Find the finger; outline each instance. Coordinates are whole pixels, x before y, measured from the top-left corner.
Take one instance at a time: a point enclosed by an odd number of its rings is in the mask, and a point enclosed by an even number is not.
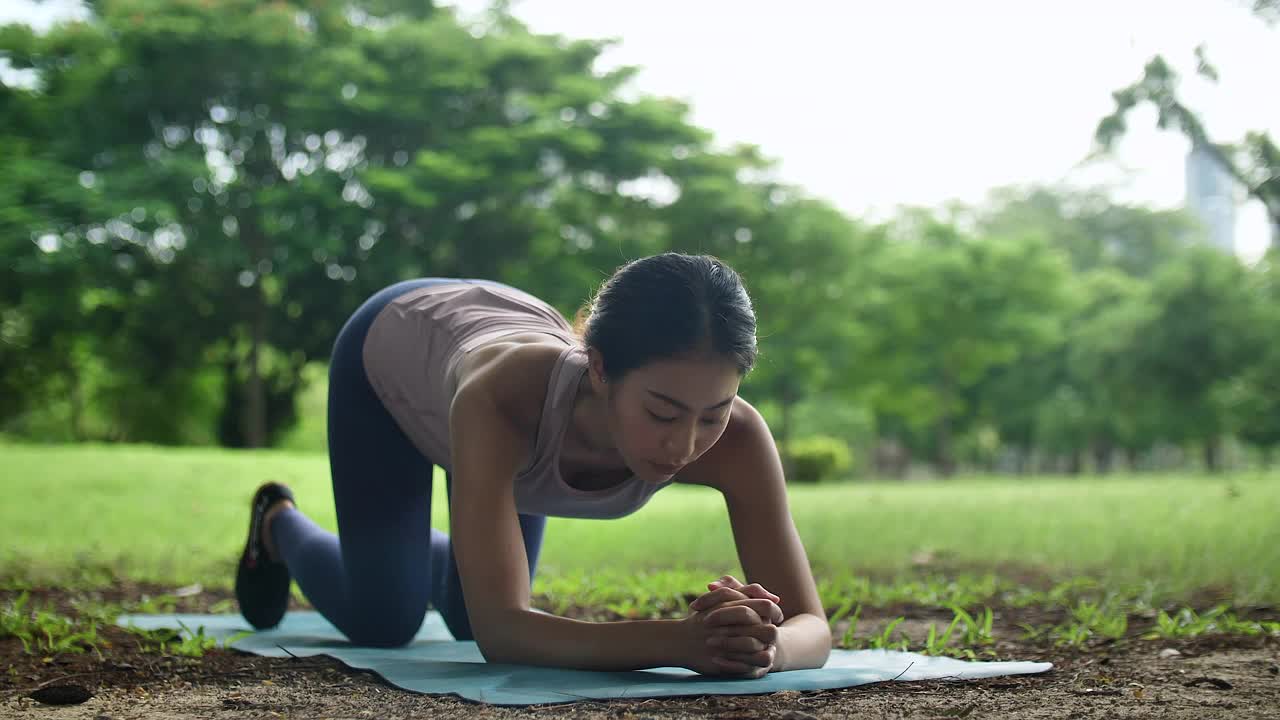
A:
[[[708,588],[713,591],[718,589],[727,588],[736,590],[749,597],[760,598],[766,598],[780,603],[781,597],[769,591],[758,583],[753,583],[749,585],[744,585],[731,576],[726,576],[722,579],[708,584]]]
[[[748,607],[737,605],[739,606],[723,606],[715,608],[708,613],[704,622],[708,627],[717,627],[733,625],[754,625],[763,623],[755,611]]]
[[[759,677],[760,668],[749,664],[734,661],[721,657],[717,656],[712,658],[712,663],[723,669],[725,675],[731,675],[748,677],[752,678]]]
[[[747,636],[713,636],[707,639],[707,644],[726,653],[750,653],[762,651],[766,648],[766,644],[753,637]]]
[[[730,601],[749,599],[748,597],[739,591],[727,588],[720,589],[706,593],[696,599],[690,604],[690,608],[694,610],[699,610],[715,606]]]
[[[767,598],[780,603],[781,597],[769,591],[758,583],[753,583],[737,589],[741,592],[751,597],[760,598]]]
[[[765,650],[757,652],[749,653],[724,653],[720,656],[729,661],[738,663],[754,667],[767,668],[771,666],[773,661],[772,654]]]
[[[739,589],[745,585],[733,576],[726,574],[713,583],[711,583],[720,586],[728,587],[734,589]]]
[[[781,624],[783,621],[783,616],[781,610],[777,604],[770,600],[766,599],[747,599],[749,600],[736,601],[736,604],[744,605],[755,611],[763,622],[775,624]]]
[[[780,608],[769,599],[744,599],[727,601],[720,605],[724,607],[742,606],[751,608],[759,617],[761,622],[776,624],[780,624],[785,620]],[[712,606],[709,604],[701,607],[707,607]]]
[[[731,626],[716,627],[712,631],[712,636],[721,638],[742,637],[751,637],[766,645],[776,645],[779,635],[777,626],[766,624],[757,624],[759,625]]]

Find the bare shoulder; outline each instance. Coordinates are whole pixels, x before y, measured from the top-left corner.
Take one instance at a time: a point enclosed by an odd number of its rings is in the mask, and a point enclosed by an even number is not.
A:
[[[723,433],[716,443],[696,461],[680,472],[679,482],[709,486],[725,491],[729,490],[737,479],[757,473],[763,465],[776,464],[780,473],[781,463],[772,434],[763,416],[750,402],[739,396],[735,399],[729,420]]]
[[[461,369],[455,401],[467,402],[469,398],[481,398],[503,414],[510,422],[528,436],[530,448],[536,440],[536,434],[547,392],[548,381],[554,365],[565,346],[542,342],[502,342],[476,350]]]

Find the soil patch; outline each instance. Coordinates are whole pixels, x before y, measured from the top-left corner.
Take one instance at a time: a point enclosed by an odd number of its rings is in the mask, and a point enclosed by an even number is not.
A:
[[[956,718],[1023,717],[1280,718],[1280,639],[1272,637],[1204,637],[1191,640],[1100,643],[1083,650],[1064,650],[1018,638],[1018,622],[1045,623],[1055,618],[1036,609],[997,608],[995,653],[1002,659],[1050,660],[1056,669],[1044,675],[957,682],[883,683],[829,691],[609,701],[512,708],[483,705],[452,697],[419,695],[395,688],[369,672],[352,670],[328,658],[272,659],[216,649],[197,659],[143,652],[136,637],[114,627],[99,628],[101,654],[27,655],[16,638],[0,639],[0,717],[123,719],[311,717],[342,718],[521,718],[551,716],[598,719],[714,717],[719,718]],[[132,602],[168,594],[172,589],[128,585],[92,592],[42,588],[30,591],[32,605],[57,607],[63,613],[76,615],[86,599],[99,602]],[[907,635],[951,618],[930,610],[900,606],[886,610],[865,609],[859,622],[860,636],[902,615]],[[226,611],[226,591],[201,591],[176,599],[168,610],[179,612]],[[86,693],[92,696],[77,704],[50,706],[31,697],[78,699]],[[1276,617],[1274,609],[1254,609],[1258,616]],[[14,598],[15,592],[0,591],[0,603]],[[582,610],[566,614],[588,617]]]

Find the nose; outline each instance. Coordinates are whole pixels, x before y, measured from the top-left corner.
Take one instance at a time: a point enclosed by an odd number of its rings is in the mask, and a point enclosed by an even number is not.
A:
[[[692,430],[687,431],[676,431],[667,436],[664,446],[664,450],[670,457],[678,459],[674,464],[684,464],[695,454],[696,432]]]

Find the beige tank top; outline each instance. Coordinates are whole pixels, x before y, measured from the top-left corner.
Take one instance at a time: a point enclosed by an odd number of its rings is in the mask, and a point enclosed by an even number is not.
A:
[[[642,508],[656,491],[671,483],[648,483],[633,475],[620,484],[603,490],[581,490],[568,485],[560,475],[560,452],[571,420],[575,396],[587,366],[586,355],[563,316],[550,305],[530,294],[504,287],[461,281],[415,289],[395,298],[381,310],[369,329],[363,348],[364,370],[375,393],[417,449],[433,463],[450,472],[449,409],[458,382],[454,374],[461,357],[483,344],[511,334],[541,332],[561,339],[566,345],[553,366],[539,424],[533,460],[514,479],[515,501],[519,513],[576,518],[617,518]]]

